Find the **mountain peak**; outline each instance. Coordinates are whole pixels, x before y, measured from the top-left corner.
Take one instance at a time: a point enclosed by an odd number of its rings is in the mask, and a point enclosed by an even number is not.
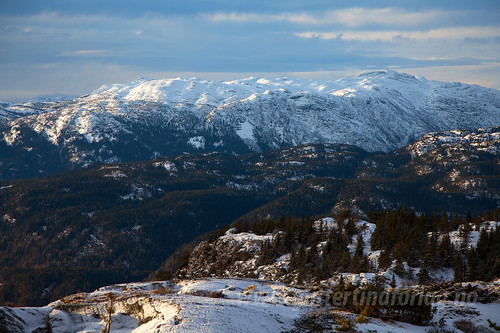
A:
[[[408,80],[418,80],[415,76],[408,74],[400,72],[395,71],[390,69],[382,69],[384,70],[366,71],[358,75],[358,78],[383,78],[387,79]],[[426,80],[426,79],[422,77],[421,79]]]
[[[498,126],[500,117],[500,91],[471,85],[430,81],[391,70],[364,72],[361,76],[332,81],[319,81],[297,78],[251,78],[229,81],[212,81],[195,78],[151,79],[142,78],[127,84],[104,85],[89,95],[62,103],[35,105],[29,103],[1,106],[0,118],[4,126],[2,135],[4,144],[24,151],[26,142],[31,142],[33,133],[38,134],[37,141],[40,145],[48,144],[54,149],[54,156],[67,156],[69,165],[85,165],[96,162],[123,161],[192,152],[220,151],[238,154],[309,143],[339,143],[356,145],[367,151],[389,151],[403,146],[429,132],[456,129],[469,129]],[[34,147],[33,156],[43,155]]]

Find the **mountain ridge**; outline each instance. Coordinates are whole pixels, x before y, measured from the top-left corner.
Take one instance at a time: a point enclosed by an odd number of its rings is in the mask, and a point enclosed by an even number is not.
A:
[[[498,126],[500,117],[500,91],[467,84],[432,81],[389,70],[362,73],[360,76],[332,81],[280,78],[272,79],[256,78],[228,81],[214,81],[182,78],[158,80],[140,79],[128,84],[103,85],[92,93],[71,100],[30,102],[23,104],[2,104],[2,113],[0,151],[5,151],[0,176],[5,179],[47,174],[52,172],[99,163],[107,163],[150,159],[155,157],[216,150],[232,154],[241,154],[309,143],[342,143],[356,145],[368,151],[390,151],[402,147],[428,132],[457,129],[469,129]],[[44,154],[58,158],[45,159]]]

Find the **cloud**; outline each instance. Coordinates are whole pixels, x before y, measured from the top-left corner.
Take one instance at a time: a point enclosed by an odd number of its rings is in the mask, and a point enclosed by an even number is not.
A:
[[[78,57],[107,57],[119,55],[120,53],[115,51],[109,50],[78,50],[76,51],[65,51],[59,54],[61,55],[59,56]]]
[[[251,6],[242,2],[232,2],[232,6],[222,6],[230,0],[216,0],[220,5],[185,6],[183,10],[133,10],[131,5],[122,11],[98,10],[89,7],[85,11],[61,9],[54,5],[43,11],[29,11],[29,14],[0,12],[0,98],[29,96],[41,93],[86,93],[105,83],[126,82],[142,76],[157,77],[177,76],[184,72],[189,76],[235,78],[268,72],[272,76],[290,73],[311,73],[318,78],[330,77],[330,73],[345,73],[370,68],[430,68],[476,66],[486,60],[500,62],[500,39],[499,12],[470,4],[471,9],[450,1],[446,4],[434,5],[428,0],[423,11],[420,2],[408,8],[406,1],[397,4],[401,7],[363,8],[345,8],[350,5],[345,2],[335,9],[329,0],[292,0],[278,3],[261,0]],[[368,7],[373,6],[373,1],[365,1]],[[476,67],[470,67],[467,73],[472,73]],[[481,76],[492,75],[483,70]],[[164,1],[156,4],[163,6]]]
[[[443,28],[420,31],[390,30],[353,30],[326,32],[315,32],[311,31],[295,33],[296,36],[303,38],[317,38],[325,40],[329,40],[334,39],[348,41],[358,41],[371,42],[375,41],[388,42],[398,42],[402,40],[413,40],[417,41],[434,40],[454,40],[477,39],[494,39],[500,36],[500,26],[480,27],[475,27],[463,27]]]
[[[240,22],[263,23],[283,22],[313,25],[342,25],[348,27],[357,27],[375,24],[381,26],[418,26],[438,21],[457,19],[465,14],[459,11],[432,10],[422,11],[409,11],[398,8],[346,8],[348,9],[331,10],[321,13],[310,13],[306,12],[298,13],[285,13],[277,14],[255,13],[239,13],[235,12],[229,13],[222,12],[206,15],[207,18],[216,22]]]

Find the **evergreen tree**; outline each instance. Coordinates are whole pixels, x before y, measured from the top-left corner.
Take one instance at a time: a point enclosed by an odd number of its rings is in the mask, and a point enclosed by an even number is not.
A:
[[[439,243],[437,251],[437,255],[438,261],[441,265],[441,266],[449,268],[453,267],[455,254],[455,250],[452,244],[448,233],[447,233],[442,236],[442,237]]]
[[[301,244],[297,255],[297,264],[296,268],[297,274],[297,284],[302,284],[304,280],[305,276],[304,277],[305,271],[306,257],[306,253],[305,248],[303,244]]]
[[[481,278],[479,273],[479,258],[476,250],[475,249],[471,249],[467,257],[467,263],[466,280],[469,281],[473,281]]]
[[[381,269],[385,269],[391,266],[392,264],[392,259],[388,252],[389,251],[383,250],[380,254],[379,258],[378,259],[378,268]]]
[[[378,290],[385,290],[386,284],[387,284],[387,280],[384,275],[382,275],[378,273],[376,273],[373,279],[373,282]]]
[[[468,218],[465,222],[460,228],[459,231],[460,241],[460,245],[459,249],[462,254],[465,255],[469,246],[471,227],[470,223],[468,221],[470,218],[470,211],[468,214]]]
[[[339,271],[343,272],[347,272],[352,263],[353,260],[349,252],[350,251],[344,251],[342,255],[341,259],[339,263]]]
[[[464,282],[465,280],[465,272],[466,270],[464,262],[462,261],[458,255],[457,255],[455,259],[454,274],[454,281],[457,282]]]
[[[364,248],[365,244],[363,237],[361,233],[359,233],[357,237],[357,242],[355,250],[355,256],[359,257],[363,256],[364,252]]]
[[[405,278],[407,274],[406,273],[403,263],[402,259],[401,258],[397,258],[396,261],[396,265],[394,269],[394,272],[401,278]]]
[[[445,212],[441,216],[438,227],[438,230],[442,233],[446,233],[450,231],[451,231],[450,228],[448,216]]]
[[[431,278],[429,274],[428,269],[425,267],[421,267],[421,268],[418,274],[417,275],[418,280],[418,284],[427,285],[431,283]]]
[[[306,265],[310,270],[314,271],[314,270],[318,265],[319,261],[317,248],[316,245],[312,245],[308,250],[306,256]]]
[[[395,275],[393,272],[391,280],[389,285],[390,285],[391,288],[396,288],[397,286]]]
[[[430,237],[426,247],[425,252],[424,262],[426,263],[426,267],[429,268],[436,268],[438,265],[438,254],[437,233],[434,232]]]

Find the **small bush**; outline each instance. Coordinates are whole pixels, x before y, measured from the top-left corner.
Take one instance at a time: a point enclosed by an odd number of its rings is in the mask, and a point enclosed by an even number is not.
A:
[[[336,313],[330,310],[322,310],[318,311],[315,311],[303,314],[297,319],[294,320],[294,328],[286,333],[321,332],[331,332],[333,328],[337,323],[336,318]]]
[[[255,291],[255,286],[252,284],[250,285],[245,289],[244,289],[243,293],[246,295],[249,295],[251,291]]]
[[[489,319],[487,319],[487,321],[489,325],[489,327],[494,329],[496,331],[500,331],[500,326],[494,322],[493,322]]]
[[[225,296],[223,292],[221,291],[213,291],[209,293],[209,297],[212,298],[225,298]]]
[[[355,322],[358,323],[366,323],[369,321],[366,318],[366,317],[369,313],[369,307],[365,307],[361,312],[359,316],[356,318]]]
[[[255,290],[255,286],[252,284],[248,286],[244,291],[251,291]]]
[[[351,332],[355,330],[356,322],[352,321],[349,317],[345,317],[338,315],[336,315],[337,326],[334,329],[340,332]]]
[[[461,331],[465,333],[475,333],[480,331],[478,329],[470,320],[462,319],[454,322],[453,326]]]
[[[152,292],[153,294],[162,295],[170,294],[174,293],[172,289],[163,287],[164,286],[160,286],[159,288],[153,290]]]
[[[221,291],[212,291],[199,290],[189,293],[189,295],[196,296],[214,298],[225,298],[225,296],[223,292]]]

